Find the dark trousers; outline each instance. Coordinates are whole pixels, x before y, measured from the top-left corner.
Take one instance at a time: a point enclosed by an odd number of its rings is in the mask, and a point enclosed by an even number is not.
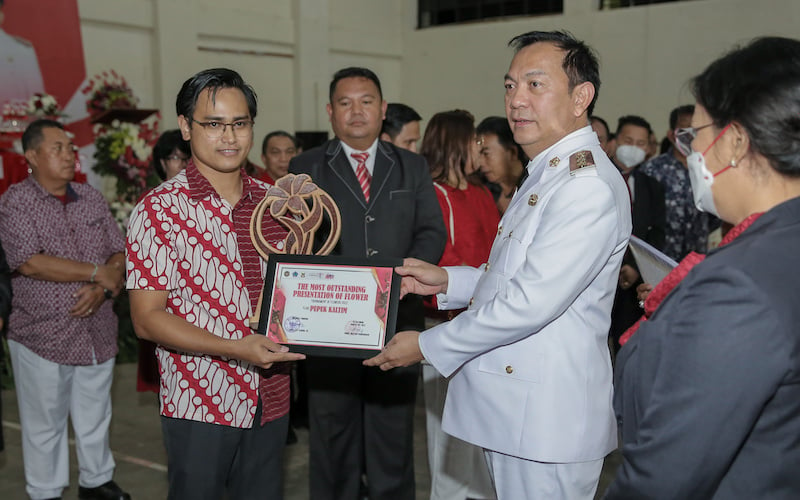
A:
[[[253,427],[248,430],[187,420],[162,417],[162,430],[168,457],[169,500],[176,500],[221,500],[226,493],[229,500],[281,500],[283,496],[283,456],[289,421],[288,415],[260,426],[261,406],[259,402]]]
[[[413,418],[419,365],[383,372],[376,368],[363,367],[360,360],[314,357],[306,360],[309,389],[310,500],[355,500],[359,498],[362,464],[365,464],[370,498],[384,500],[410,500],[415,498],[413,451]]]

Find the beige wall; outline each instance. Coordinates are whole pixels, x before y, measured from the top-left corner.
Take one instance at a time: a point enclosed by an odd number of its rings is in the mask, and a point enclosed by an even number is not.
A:
[[[174,105],[176,94],[185,79],[202,69],[223,66],[238,70],[259,94],[259,114],[256,120],[256,144],[269,131],[278,128],[295,130],[294,93],[294,29],[292,13],[292,0],[271,0],[267,3],[257,0],[229,0],[224,2],[184,0],[78,0],[88,77],[107,69],[113,69],[125,76],[140,99],[140,107],[155,107],[162,111],[162,129],[177,127]],[[259,145],[251,153],[250,158],[260,163]]]
[[[565,0],[565,14],[416,30],[416,0],[78,0],[88,76],[112,67],[129,80],[144,106],[162,109],[164,129],[175,125],[174,98],[182,82],[197,70],[224,65],[239,70],[260,95],[255,143],[271,129],[306,130],[329,129],[325,106],[331,73],[350,64],[368,66],[380,75],[387,100],[406,102],[427,117],[438,111],[455,108],[469,109],[480,119],[491,114],[503,114],[502,79],[512,55],[505,43],[515,34],[535,29],[568,29],[597,49],[601,60],[602,87],[596,113],[613,122],[622,114],[637,113],[650,119],[660,136],[666,131],[667,114],[672,107],[692,100],[685,85],[687,79],[732,45],[759,35],[773,34],[800,37],[800,3],[795,0],[699,0],[599,12],[595,10],[596,0]],[[259,162],[258,150],[250,158]]]
[[[565,0],[565,15],[560,15],[420,30],[406,29],[403,49],[403,99],[427,117],[436,111],[456,107],[466,107],[479,119],[492,114],[503,114],[502,79],[512,55],[506,44],[514,35],[531,30],[567,29],[594,47],[600,56],[602,85],[595,113],[605,118],[615,127],[617,117],[626,114],[639,114],[650,120],[659,137],[666,132],[669,111],[677,105],[693,101],[685,82],[734,44],[765,35],[800,37],[800,3],[795,0],[698,0],[596,12],[593,0]]]
[[[402,18],[405,8],[402,2],[354,0],[154,0],[78,0],[88,76],[112,68],[127,78],[141,101],[141,106],[159,108],[163,114],[162,129],[175,127],[174,99],[183,81],[201,69],[223,66],[238,70],[255,89],[259,97],[259,114],[256,121],[256,146],[249,157],[259,163],[261,137],[278,127],[288,130],[330,130],[326,110],[329,78],[338,68],[355,65],[371,67],[385,81],[384,92],[397,100],[401,94],[402,46],[405,24]]]

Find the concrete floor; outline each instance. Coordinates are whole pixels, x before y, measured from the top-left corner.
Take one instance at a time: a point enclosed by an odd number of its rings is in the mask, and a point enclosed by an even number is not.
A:
[[[162,443],[156,396],[151,393],[144,394],[135,392],[136,364],[123,364],[116,367],[114,385],[112,389],[113,409],[111,444],[117,464],[115,480],[137,500],[164,499],[167,493],[166,458]],[[5,451],[0,454],[0,499],[7,500],[25,499],[19,420],[15,393],[11,390],[2,392],[3,413],[2,422],[5,438]],[[297,432],[299,442],[286,448],[285,482],[286,500],[308,500],[308,482],[307,431],[302,429]],[[417,404],[415,431],[415,458],[417,498],[421,500],[428,498],[430,485],[426,454],[424,410],[420,393]],[[615,452],[607,458],[600,483],[599,492],[603,491],[613,477],[614,470],[619,462],[619,454]],[[77,464],[73,449],[71,455],[71,487],[65,491],[63,499],[77,499]]]

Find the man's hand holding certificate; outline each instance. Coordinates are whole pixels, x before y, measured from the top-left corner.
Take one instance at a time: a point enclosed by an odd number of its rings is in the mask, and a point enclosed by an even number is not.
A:
[[[405,258],[402,266],[396,268],[396,272],[402,276],[401,296],[410,293],[425,295],[433,295],[439,293],[446,293],[448,284],[448,275],[444,269],[426,262],[412,258]],[[376,366],[385,371],[396,367],[407,366],[422,361],[424,358],[419,346],[419,338],[420,332],[410,331],[405,331],[397,333],[378,356],[366,360],[362,363],[367,366]]]

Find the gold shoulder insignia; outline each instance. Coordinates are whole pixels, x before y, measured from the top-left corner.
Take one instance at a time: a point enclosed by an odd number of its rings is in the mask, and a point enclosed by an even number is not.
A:
[[[588,150],[583,150],[577,152],[570,156],[570,173],[578,169],[591,166],[595,166],[592,153]]]
[[[18,36],[12,35],[12,38],[19,43],[28,47],[33,47],[33,43],[25,39]]]

